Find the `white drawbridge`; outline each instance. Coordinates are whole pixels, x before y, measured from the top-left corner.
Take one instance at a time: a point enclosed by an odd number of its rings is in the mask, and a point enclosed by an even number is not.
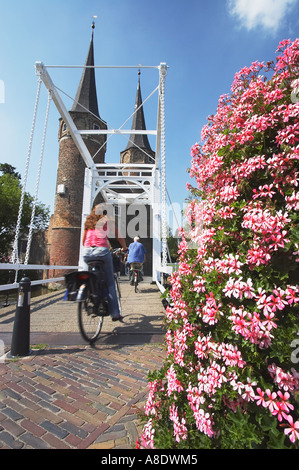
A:
[[[78,130],[61,97],[60,91],[53,82],[49,73],[49,69],[57,66],[47,66],[40,62],[36,62],[35,66],[38,79],[38,89],[27,160],[29,161],[31,144],[36,118],[36,112],[41,82],[43,82],[48,91],[48,105],[41,154],[42,158],[50,100],[52,99],[61,117],[67,126],[74,141],[86,165],[82,217],[82,229],[86,218],[89,213],[96,197],[100,193],[104,201],[121,205],[136,202],[150,206],[152,210],[152,232],[153,242],[152,265],[152,278],[159,286],[161,278],[161,273],[170,273],[172,269],[167,266],[167,252],[166,187],[165,120],[165,81],[168,67],[164,62],[157,66],[117,66],[113,67],[95,66],[93,68],[145,68],[157,69],[159,75],[157,86],[147,99],[156,93],[158,94],[157,107],[157,119],[156,130],[143,130],[123,129],[124,124],[130,119],[129,117],[119,129],[110,129]],[[89,134],[104,134],[110,136],[120,134],[139,134],[156,135],[155,162],[146,164],[142,163],[127,164],[123,163],[107,164],[95,164],[84,141],[83,136]],[[21,200],[13,253],[12,263],[19,263],[17,250],[18,242],[18,226],[22,211],[22,198]],[[25,263],[27,265],[31,241],[29,235]],[[79,268],[83,266],[83,261],[80,253]],[[40,269],[52,268],[50,266],[40,266]],[[25,190],[26,177],[24,178],[23,194]],[[0,268],[9,269],[3,263]],[[64,66],[68,68],[73,66]]]

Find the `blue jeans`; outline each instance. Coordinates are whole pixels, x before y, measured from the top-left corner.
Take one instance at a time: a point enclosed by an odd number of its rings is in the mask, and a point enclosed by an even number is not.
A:
[[[118,317],[120,314],[117,295],[115,285],[112,256],[108,248],[102,247],[98,247],[94,248],[90,247],[84,247],[83,254],[83,260],[87,263],[91,261],[101,260],[104,262],[103,266],[103,270],[105,274],[108,291],[108,298],[109,308],[110,314],[112,318]]]

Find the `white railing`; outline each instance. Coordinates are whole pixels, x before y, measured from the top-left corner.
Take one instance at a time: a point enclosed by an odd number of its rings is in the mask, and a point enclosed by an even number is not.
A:
[[[18,263],[14,264],[6,263],[0,263],[0,270],[9,270],[13,271],[26,270],[50,270],[48,269],[58,270],[67,269],[80,270],[84,269],[80,266],[69,266],[47,265],[30,265]],[[31,285],[37,285],[49,283],[54,282],[64,281],[64,277],[57,277],[51,278],[31,281]],[[177,270],[177,263],[168,263],[167,266],[162,267],[158,268],[160,273],[164,273],[169,275],[173,273],[172,272]],[[13,289],[17,289],[19,287],[19,283],[15,282],[13,283],[0,285],[0,292]],[[157,282],[158,286],[161,291],[164,291],[164,288],[162,287],[160,282]]]
[[[155,168],[153,164],[149,164],[141,163],[135,162],[137,163],[119,163],[111,164],[107,163],[103,164],[95,164],[95,172],[97,172],[99,176],[109,178],[113,178],[118,177],[122,178],[123,176],[136,178],[144,177],[148,177],[152,176]]]
[[[0,270],[10,270],[14,271],[25,270],[47,270],[51,269],[56,270],[62,270],[72,269],[74,270],[83,269],[79,266],[68,266],[46,265],[31,265],[16,263],[17,264],[4,263],[0,263]],[[63,281],[65,277],[58,277],[56,278],[52,278],[39,280],[31,281],[31,285],[36,285],[53,282]],[[0,285],[0,291],[15,289],[19,287],[18,281],[13,283]]]

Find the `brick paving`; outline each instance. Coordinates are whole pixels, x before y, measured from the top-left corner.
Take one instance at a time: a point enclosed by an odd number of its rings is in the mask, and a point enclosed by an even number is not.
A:
[[[120,345],[112,346],[100,345],[93,348],[86,346],[53,347],[35,351],[30,356],[14,361],[8,361],[0,365],[0,448],[69,449],[101,448],[106,449],[132,449],[140,432],[140,424],[138,413],[142,408],[147,395],[147,372],[161,366],[164,354],[161,344],[135,345]]]
[[[93,347],[83,343],[78,333],[77,324],[73,317],[75,309],[62,300],[61,293],[57,293],[33,300],[31,308],[31,323],[32,327],[31,342],[32,353],[27,357],[8,359],[0,358],[0,449],[133,449],[141,430],[139,413],[143,408],[148,392],[147,381],[148,371],[161,367],[165,353],[163,342],[163,329],[161,325],[164,313],[159,292],[155,286],[144,283],[139,294],[133,294],[127,282],[122,284],[124,323],[116,325],[106,318],[104,322],[103,333],[98,343]],[[0,339],[5,342],[5,351],[9,350],[9,340],[13,326],[11,306],[0,310]],[[38,349],[34,347],[45,337],[49,341]]]

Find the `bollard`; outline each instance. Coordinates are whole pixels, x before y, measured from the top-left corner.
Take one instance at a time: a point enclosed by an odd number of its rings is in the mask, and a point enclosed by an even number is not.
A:
[[[11,347],[9,357],[24,356],[30,355],[30,350],[29,346],[30,338],[30,309],[31,287],[31,282],[28,277],[24,277],[19,281],[19,286],[17,304],[16,313],[14,323]]]

